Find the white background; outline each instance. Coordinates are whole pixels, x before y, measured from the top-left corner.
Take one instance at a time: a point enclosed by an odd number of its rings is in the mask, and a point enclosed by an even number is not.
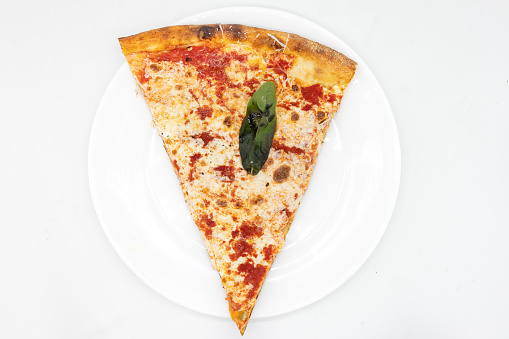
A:
[[[393,109],[402,147],[402,174],[398,201],[385,235],[369,260],[347,283],[325,298],[297,312],[250,322],[244,338],[509,338],[509,84],[509,3],[502,1],[256,1],[97,1],[78,2],[56,0],[3,2],[0,12],[0,301],[0,338],[240,338],[231,320],[198,314],[163,298],[138,279],[119,258],[105,236],[92,205],[88,182],[87,163],[88,144],[94,115],[108,83],[124,61],[116,38],[166,25],[190,15],[210,9],[243,4],[284,10],[316,22],[341,38],[361,56],[381,82]]]

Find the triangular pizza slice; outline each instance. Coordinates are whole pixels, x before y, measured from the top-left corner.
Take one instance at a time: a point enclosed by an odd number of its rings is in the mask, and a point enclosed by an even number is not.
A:
[[[310,180],[320,148],[332,118],[338,110],[344,91],[354,74],[356,63],[342,54],[322,45],[293,34],[233,24],[172,26],[154,30],[119,39],[123,52],[143,94],[180,184],[192,217],[200,231],[214,268],[219,272],[226,294],[231,316],[243,334],[262,286],[276,255],[281,251],[287,233]],[[275,102],[266,101],[270,94],[275,96]],[[265,83],[263,93],[255,94]],[[246,129],[252,134],[245,138]],[[273,109],[276,116],[268,116]],[[270,121],[272,130],[267,132]],[[247,149],[249,154],[240,154]]]

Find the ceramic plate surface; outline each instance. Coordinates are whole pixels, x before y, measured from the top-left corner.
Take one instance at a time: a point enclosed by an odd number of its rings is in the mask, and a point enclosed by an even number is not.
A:
[[[346,91],[339,110],[330,127],[307,192],[295,217],[284,248],[277,258],[267,278],[252,315],[252,319],[284,314],[313,303],[336,289],[358,270],[376,247],[390,219],[397,196],[400,174],[400,152],[398,136],[391,109],[380,85],[368,67],[355,52],[340,39],[315,23],[289,13],[269,9],[241,7],[221,9],[198,14],[173,24],[237,23],[295,33],[338,50],[358,63],[356,74]],[[115,75],[106,91],[96,114],[89,147],[89,176],[92,196],[97,213],[106,235],[124,262],[148,285],[172,301],[199,312],[229,318],[227,303],[218,273],[213,269],[197,228],[191,218],[176,176],[159,137],[150,122],[150,113],[141,95],[136,93],[136,85],[128,66],[124,64]]]

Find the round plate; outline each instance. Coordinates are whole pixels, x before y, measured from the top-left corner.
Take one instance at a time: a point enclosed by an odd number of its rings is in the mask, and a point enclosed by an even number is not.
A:
[[[282,251],[277,257],[260,294],[251,318],[259,318],[283,314],[313,303],[336,289],[358,270],[375,248],[385,230],[393,210],[398,190],[400,171],[400,151],[397,131],[389,104],[377,80],[362,59],[340,39],[325,29],[303,18],[284,12],[262,8],[241,7],[221,9],[198,14],[174,24],[237,23],[295,33],[338,50],[358,63],[356,74],[346,91],[338,113],[334,119],[322,148],[312,179],[295,218]],[[128,65],[124,64],[115,75],[106,91],[96,114],[89,147],[89,176],[93,202],[106,235],[122,259],[144,282],[167,298],[185,307],[210,315],[229,317],[228,308],[219,276],[213,269],[197,228],[192,221],[176,176],[158,135],[150,123],[150,114],[142,96],[136,93],[136,86]]]

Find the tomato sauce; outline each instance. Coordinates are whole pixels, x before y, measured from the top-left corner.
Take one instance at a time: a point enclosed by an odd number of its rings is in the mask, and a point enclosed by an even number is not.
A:
[[[213,229],[216,225],[215,221],[209,216],[207,215],[202,215],[200,219],[197,224],[200,229],[205,232],[206,239],[210,239],[212,235],[212,231]]]
[[[255,253],[255,249],[254,251],[253,245],[250,244],[243,239],[238,239],[233,245],[234,252],[233,254],[229,254],[229,256],[232,261],[236,261],[237,260],[241,257],[245,257],[251,255],[252,257]]]
[[[295,146],[290,147],[283,144],[276,140],[274,140],[272,146],[275,150],[282,150],[288,153],[292,153],[300,155],[300,154],[304,154],[305,152],[303,149],[295,147]]]
[[[228,179],[228,181],[233,182],[235,178],[235,174],[234,173],[235,168],[232,166],[226,166],[222,165],[224,166],[219,166],[214,168],[215,171],[219,171],[222,177],[227,177]]]
[[[200,107],[197,109],[197,113],[200,117],[200,119],[204,120],[208,117],[212,117],[213,111],[213,109],[209,106],[202,106],[204,107]]]
[[[301,88],[301,92],[305,100],[314,105],[318,105],[323,98],[324,97],[323,88],[320,84],[316,84],[308,87],[303,87]]]
[[[251,259],[250,261],[243,263],[238,266],[238,273],[245,274],[244,281],[245,284],[250,284],[254,287],[249,291],[248,298],[251,298],[255,296],[265,276],[267,271],[267,267],[260,265],[255,265]]]
[[[190,158],[190,166],[193,167],[196,163],[202,156],[202,154],[198,153],[193,154]]]
[[[259,237],[263,234],[263,230],[262,228],[255,225],[250,224],[245,221],[244,221],[240,227],[241,236],[244,238],[248,239],[254,236]]]
[[[194,138],[198,138],[202,140],[204,142],[204,146],[205,148],[208,144],[208,143],[215,139],[215,136],[214,136],[207,132],[203,132],[199,134],[194,136]]]
[[[236,60],[242,63],[247,63],[247,55],[239,54],[235,52],[226,52],[219,48],[214,48],[207,46],[191,46],[184,48],[179,48],[154,55],[152,58],[159,61],[181,62],[195,67],[198,73],[198,79],[209,81],[213,79],[220,83],[230,86],[235,86],[231,82],[225,71],[227,67],[231,64],[232,60]]]

